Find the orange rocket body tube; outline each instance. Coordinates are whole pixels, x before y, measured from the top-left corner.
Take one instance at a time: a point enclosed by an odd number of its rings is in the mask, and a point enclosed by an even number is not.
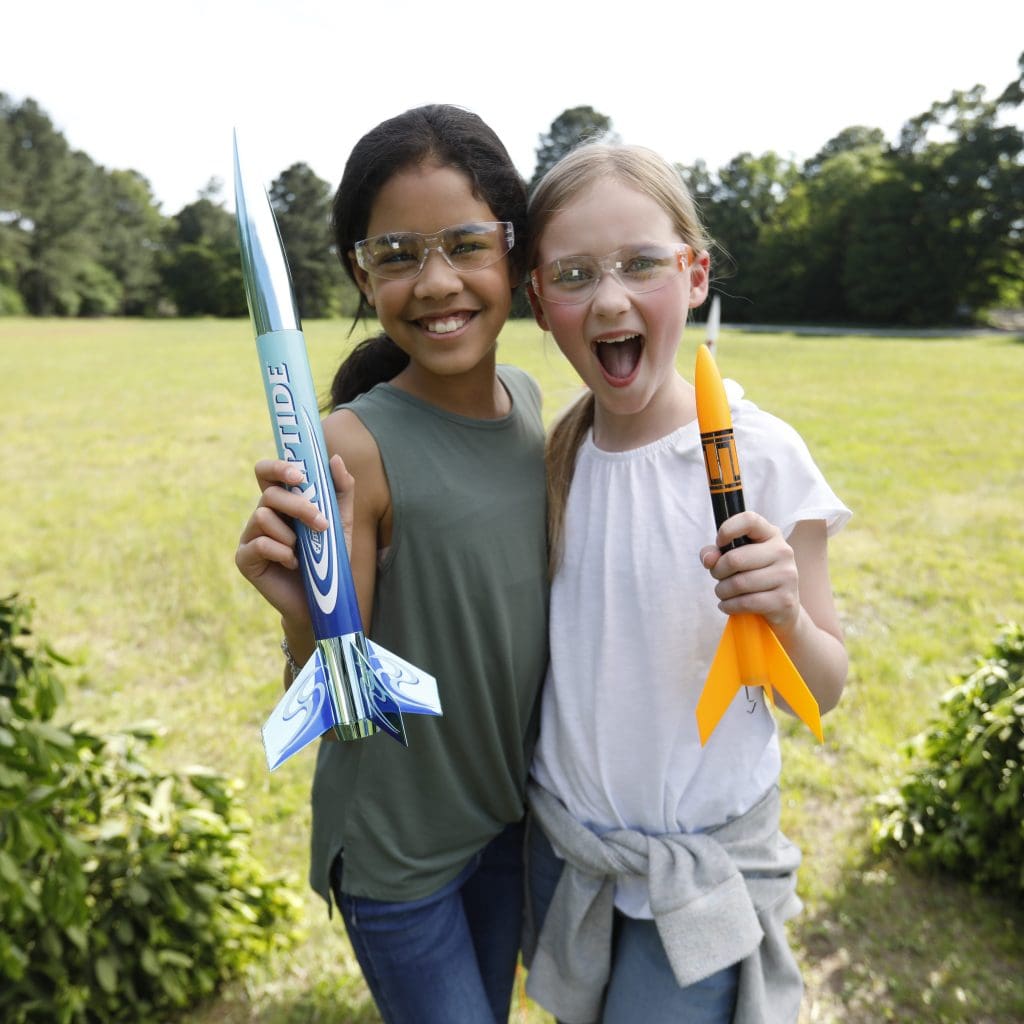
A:
[[[762,617],[752,614],[740,614],[729,617],[698,702],[696,714],[701,744],[705,744],[741,687],[760,686],[773,704],[775,690],[821,742],[823,737],[817,702],[770,627]],[[697,416],[716,527],[745,509],[739,463],[728,400],[715,360],[706,346],[698,348],[695,375]],[[750,542],[742,537],[728,546],[732,548]]]

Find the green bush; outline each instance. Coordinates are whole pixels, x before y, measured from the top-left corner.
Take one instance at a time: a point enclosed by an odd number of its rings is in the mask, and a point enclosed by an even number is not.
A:
[[[201,767],[170,773],[153,770],[143,758],[157,731],[147,727],[101,736],[80,725],[60,727],[51,721],[64,696],[58,670],[67,661],[30,635],[30,607],[15,596],[0,600],[0,922],[0,1020],[10,1024],[157,1020],[206,996],[275,948],[286,948],[294,939],[298,902],[281,879],[270,879],[247,851],[248,822],[233,802],[237,784]]]
[[[25,316],[26,312],[23,300],[16,289],[0,280],[0,316]]]
[[[895,791],[880,798],[882,817],[874,823],[876,848],[900,848],[914,866],[940,868],[989,886],[1009,887],[1013,891],[1024,891],[1024,629],[1011,623],[996,643],[990,656],[943,698],[941,719],[908,746],[907,755],[920,759],[920,765]]]

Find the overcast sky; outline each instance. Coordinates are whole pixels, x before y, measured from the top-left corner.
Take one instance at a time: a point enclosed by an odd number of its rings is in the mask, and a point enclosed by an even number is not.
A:
[[[172,0],[10,0],[0,18],[0,90],[16,101],[31,97],[41,105],[72,146],[107,168],[132,168],[145,175],[168,216],[193,200],[212,176],[230,181],[232,128],[237,126],[249,169],[268,182],[293,163],[304,162],[334,187],[353,143],[382,118],[426,102],[453,102],[477,112],[499,132],[524,177],[532,174],[538,138],[566,108],[587,104],[609,117],[623,141],[644,144],[683,164],[702,158],[713,171],[743,151],[806,159],[846,126],[879,127],[892,142],[904,122],[957,90],[983,84],[990,99],[1018,75],[1017,60],[1024,47],[1024,0],[859,0],[854,4],[819,0],[671,0],[589,0],[523,0],[498,4],[482,0]]]

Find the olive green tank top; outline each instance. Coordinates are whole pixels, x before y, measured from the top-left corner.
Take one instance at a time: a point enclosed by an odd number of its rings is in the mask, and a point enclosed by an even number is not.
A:
[[[543,433],[538,386],[526,373],[500,365],[498,375],[512,399],[511,414],[499,420],[476,420],[448,413],[383,383],[346,406],[364,423],[378,445],[389,486],[393,515],[392,541],[378,566],[370,638],[436,677],[444,716],[405,715],[408,749],[381,733],[360,741],[321,742],[313,786],[311,884],[330,904],[330,871],[336,855],[342,853],[342,890],[352,895],[394,902],[425,898],[456,876],[469,859],[506,825],[523,817],[526,776],[536,732],[536,701],[547,660],[547,594]]]

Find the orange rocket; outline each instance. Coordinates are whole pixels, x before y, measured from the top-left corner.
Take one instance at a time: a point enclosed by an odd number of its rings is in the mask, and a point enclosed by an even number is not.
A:
[[[761,616],[745,613],[729,617],[697,705],[696,714],[701,745],[705,744],[741,687],[760,686],[773,705],[776,692],[821,742],[823,737],[818,704],[771,628]],[[725,520],[745,510],[741,477],[728,401],[716,363],[706,345],[698,348],[695,375],[697,416],[716,525],[720,527]],[[745,538],[739,538],[732,547],[750,542]]]

